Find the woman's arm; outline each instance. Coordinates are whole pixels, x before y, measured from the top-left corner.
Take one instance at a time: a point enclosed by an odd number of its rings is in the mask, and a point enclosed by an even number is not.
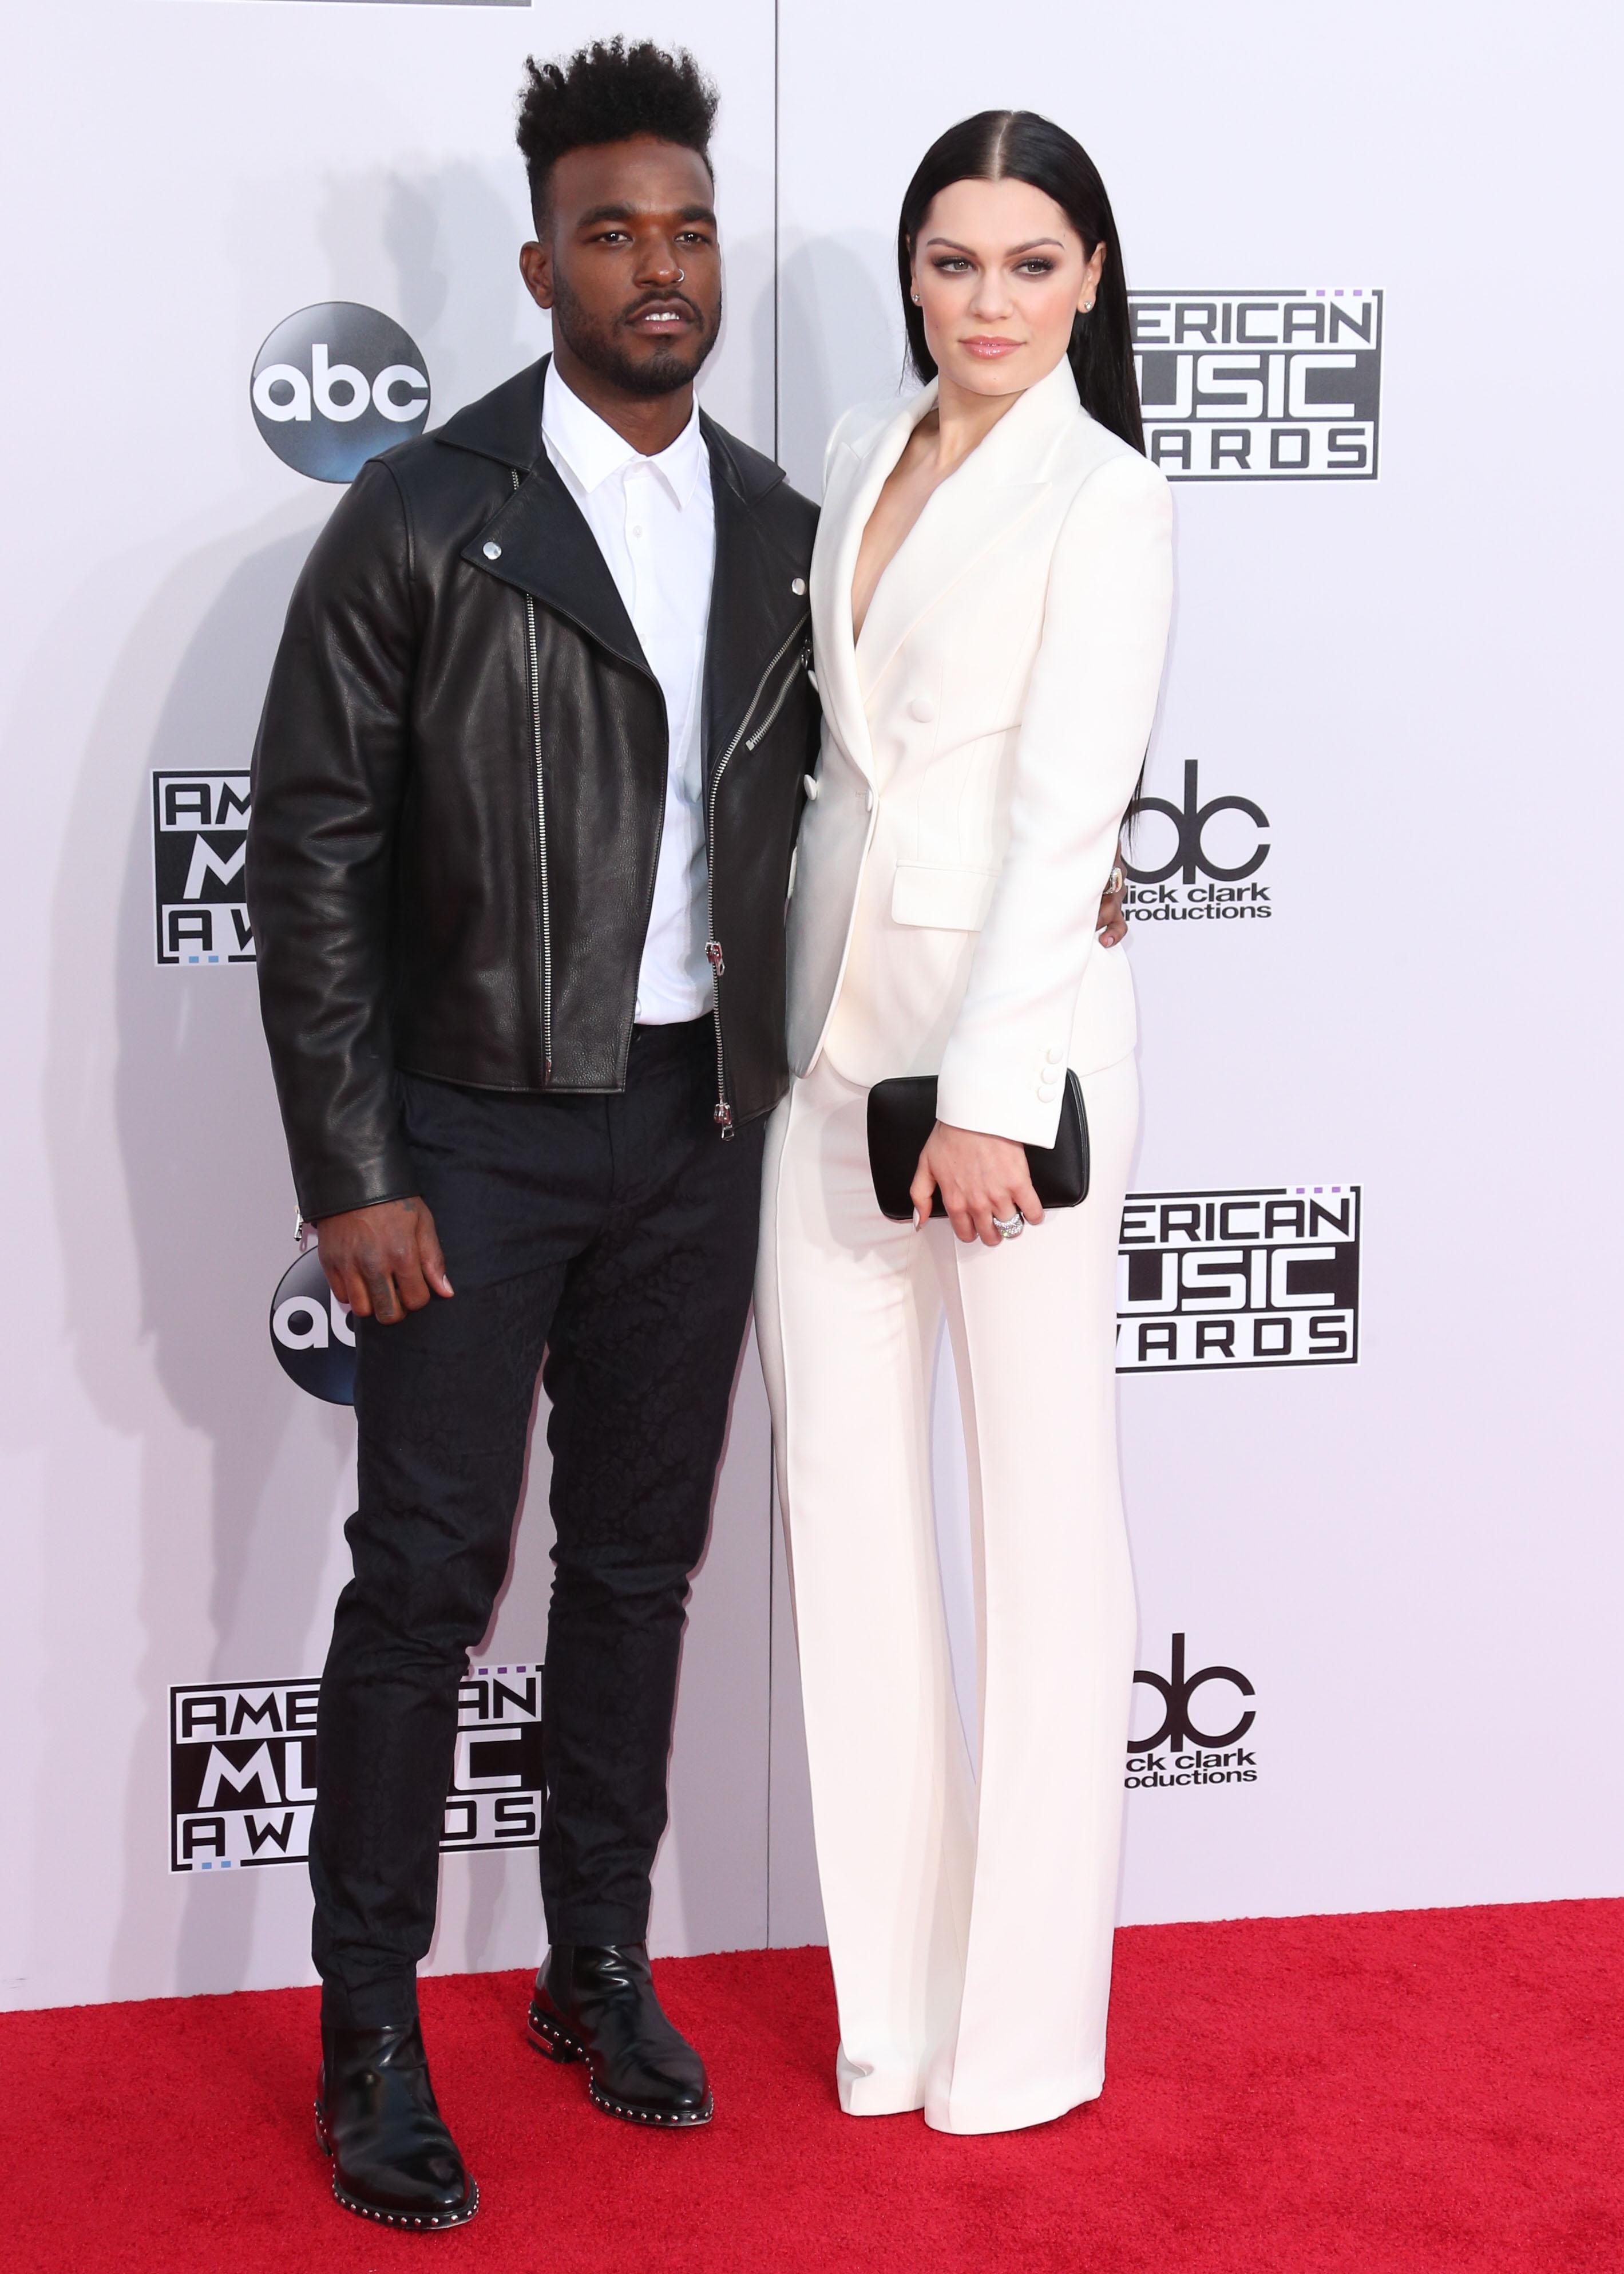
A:
[[[1009,847],[938,1079],[938,1111],[944,1125],[1043,1147],[1054,1143],[1077,996],[1095,941],[1098,907],[1154,720],[1171,606],[1171,503],[1166,480],[1136,455],[1110,459],[1085,483],[1065,519],[1051,567],[1042,631],[1015,751]]]
[[[990,1246],[1002,1243],[996,1220],[1018,1211],[1027,1223],[1041,1223],[1043,1213],[1031,1182],[1024,1146],[1005,1138],[959,1129],[938,1122],[922,1153],[911,1191],[917,1227],[930,1214],[935,1191],[941,1189],[944,1205],[958,1237],[966,1242],[979,1238]],[[1125,884],[1121,842],[1096,915],[1095,929],[1100,945],[1107,950],[1119,944],[1128,930],[1121,898]]]

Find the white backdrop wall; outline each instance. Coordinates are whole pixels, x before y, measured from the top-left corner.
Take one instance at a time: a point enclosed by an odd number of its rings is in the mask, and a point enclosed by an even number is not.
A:
[[[355,300],[401,323],[425,358],[436,424],[545,344],[514,269],[525,204],[508,119],[522,60],[615,28],[688,41],[722,80],[718,166],[731,306],[706,403],[814,490],[827,425],[849,400],[894,389],[901,364],[891,231],[907,173],[944,124],[992,102],[1044,107],[1082,134],[1106,174],[1152,337],[1156,295],[1382,293],[1379,478],[1180,484],[1178,618],[1150,790],[1249,801],[1213,818],[1203,847],[1267,892],[1267,917],[1162,920],[1151,885],[1133,928],[1147,1116],[1134,1190],[1149,1194],[1360,1187],[1358,1363],[1132,1371],[1120,1392],[1145,1672],[1228,1667],[1191,1705],[1209,1732],[1249,1712],[1247,1781],[1132,1790],[1123,1916],[1142,1919],[1616,1893],[1624,1844],[1605,1762],[1618,1584],[1618,938],[1610,438],[1598,383],[1618,348],[1605,162],[1619,34],[1602,11],[1370,7],[1348,26],[1266,0],[1239,29],[1200,9],[861,11],[849,0],[703,0],[662,15],[339,0],[78,0],[11,15],[6,136],[5,574],[0,664],[12,885],[5,898],[11,1301],[4,1381],[7,1583],[0,1598],[6,1779],[0,2004],[30,2005],[308,1979],[302,1869],[170,1870],[169,1688],[313,1676],[342,1568],[354,1428],[276,1369],[265,1312],[290,1250],[291,1196],[247,968],[154,963],[151,775],[243,769],[289,584],[336,492],[283,465],[254,427],[247,380],[265,335],[312,302]],[[819,1933],[783,1572],[774,1581],[763,1402],[748,1354],[688,1643],[654,1938],[670,1951],[813,1939]],[[528,1963],[540,1944],[533,1849],[447,1857],[437,1968]],[[545,1643],[545,1450],[538,1442],[510,1584],[481,1663],[533,1663]],[[946,1385],[937,1431],[950,1600],[959,1493]],[[1153,817],[1135,862],[1161,866],[1172,840]],[[1153,1775],[1203,1750],[1152,1747]]]

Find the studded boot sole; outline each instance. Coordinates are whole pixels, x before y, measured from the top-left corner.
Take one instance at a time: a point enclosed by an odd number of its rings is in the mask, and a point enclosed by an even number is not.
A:
[[[601,2089],[591,2071],[587,2046],[557,2017],[532,2003],[528,2012],[527,2037],[533,2048],[559,2066],[586,2061],[589,2098],[598,2110],[624,2120],[661,2128],[691,2128],[710,2123],[714,2113],[713,2097],[708,2090],[703,2105],[695,2111],[675,2113],[654,2112],[617,2099]]]
[[[413,2231],[445,2231],[469,2222],[478,2210],[479,2199],[477,2183],[470,2176],[468,2202],[457,2210],[434,2214],[413,2214],[379,2208],[354,2196],[341,2186],[322,2104],[314,2103],[315,2128],[320,2150],[335,2164],[330,2180],[334,2200],[342,2207],[352,2213],[393,2228]]]

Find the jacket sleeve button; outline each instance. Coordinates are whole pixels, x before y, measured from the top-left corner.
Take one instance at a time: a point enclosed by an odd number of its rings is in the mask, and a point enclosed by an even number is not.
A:
[[[927,723],[935,717],[935,707],[929,698],[920,695],[912,699],[908,705],[909,713],[913,719],[921,723]]]
[[[499,559],[501,553],[501,546],[492,541],[486,541],[482,549],[485,558],[493,561]]]

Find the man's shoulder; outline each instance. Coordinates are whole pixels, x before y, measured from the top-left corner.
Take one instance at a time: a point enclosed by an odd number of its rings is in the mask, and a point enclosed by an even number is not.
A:
[[[724,478],[729,478],[737,492],[786,542],[801,543],[809,551],[818,516],[817,506],[792,486],[783,470],[771,456],[753,448],[703,412],[701,422],[712,454],[713,471],[719,459]]]

